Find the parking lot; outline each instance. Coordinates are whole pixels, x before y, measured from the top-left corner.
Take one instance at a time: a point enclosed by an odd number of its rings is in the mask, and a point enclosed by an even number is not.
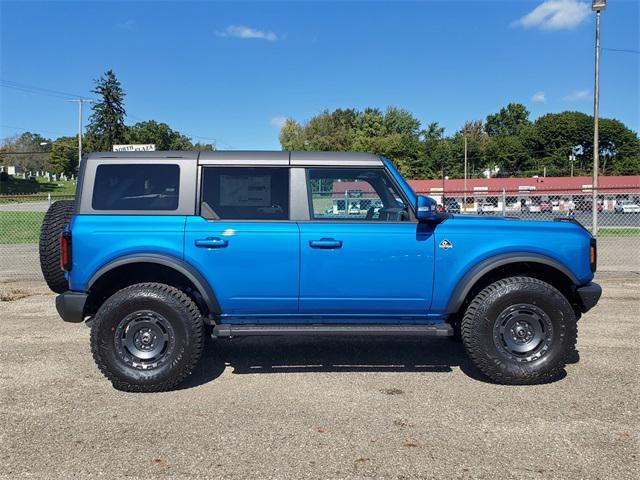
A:
[[[605,290],[600,304],[579,323],[578,352],[562,380],[545,386],[509,387],[488,383],[469,363],[460,344],[449,340],[346,338],[252,338],[211,341],[195,374],[176,391],[158,394],[127,394],[114,390],[95,368],[89,349],[89,330],[83,325],[64,324],[55,313],[54,295],[45,288],[38,265],[37,228],[41,219],[19,218],[13,236],[5,235],[0,252],[0,477],[65,478],[69,477],[288,478],[567,478],[636,478],[640,445],[639,331],[640,267],[637,228],[631,216],[601,215],[603,233],[598,239],[600,268],[598,278]],[[43,215],[12,204],[17,215]],[[588,215],[577,219],[588,223]]]
[[[638,299],[640,295],[640,274],[610,271],[599,275],[605,294],[599,305],[580,322],[577,362],[567,366],[567,376],[554,384],[513,388],[487,383],[468,362],[460,345],[448,340],[315,338],[221,340],[210,343],[197,371],[180,390],[158,394],[126,394],[115,390],[96,370],[88,348],[88,330],[84,325],[63,324],[54,310],[54,297],[40,282],[6,281],[0,284],[2,317],[0,335],[0,476],[39,478],[86,477],[291,478],[636,478],[639,446],[639,369]]]

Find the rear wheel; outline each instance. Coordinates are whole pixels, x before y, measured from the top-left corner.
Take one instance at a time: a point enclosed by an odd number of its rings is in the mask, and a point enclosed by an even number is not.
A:
[[[151,392],[168,390],[175,386],[190,374],[201,356],[204,342],[204,328],[201,314],[194,302],[183,292],[173,287],[157,283],[144,283],[130,286],[119,291],[105,301],[98,311],[92,323],[91,338],[92,353],[99,369],[112,383],[116,389],[134,392]]]
[[[68,290],[68,282],[64,275],[60,265],[60,246],[59,239],[60,235],[64,230],[71,219],[74,208],[74,201],[68,201],[57,201],[52,204],[45,215],[40,231],[39,244],[39,256],[41,269],[45,280],[50,289],[58,294]]]
[[[534,384],[552,381],[560,377],[569,356],[574,351],[577,335],[577,320],[571,304],[557,289],[543,281],[528,277],[511,277],[493,283],[480,292],[470,304],[463,318],[461,332],[464,346],[472,361],[483,373],[496,382],[504,384]]]

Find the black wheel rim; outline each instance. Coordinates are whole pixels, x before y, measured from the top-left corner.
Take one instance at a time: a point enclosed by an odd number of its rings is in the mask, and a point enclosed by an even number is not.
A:
[[[539,359],[548,351],[552,344],[554,335],[551,319],[542,309],[535,305],[529,304],[516,304],[505,309],[497,318],[494,325],[494,342],[499,351],[511,359],[520,362],[531,362]]]
[[[137,311],[122,319],[115,330],[115,345],[116,351],[121,360],[129,366],[141,370],[147,370],[159,367],[170,357],[175,345],[175,337],[174,330],[169,321],[164,316],[152,311]]]

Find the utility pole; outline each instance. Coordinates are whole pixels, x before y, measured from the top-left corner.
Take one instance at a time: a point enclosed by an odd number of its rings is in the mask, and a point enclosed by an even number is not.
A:
[[[595,53],[595,68],[594,91],[594,119],[593,166],[592,189],[592,235],[597,236],[597,226],[598,208],[597,204],[598,192],[599,149],[599,78],[600,56],[600,19],[601,11],[606,8],[606,0],[592,0],[592,10],[596,12],[596,30]]]
[[[466,206],[467,198],[467,170],[468,166],[467,147],[467,141],[466,130],[465,128],[464,137],[464,193],[463,210]]]
[[[79,98],[80,99],[68,100],[70,102],[77,102],[79,107],[78,118],[78,168],[79,170],[82,159],[82,143],[83,121],[83,103],[94,103],[94,101],[89,99]]]
[[[574,166],[575,158],[576,158],[574,153],[571,153],[569,157],[570,165],[570,176],[573,177],[574,175]]]

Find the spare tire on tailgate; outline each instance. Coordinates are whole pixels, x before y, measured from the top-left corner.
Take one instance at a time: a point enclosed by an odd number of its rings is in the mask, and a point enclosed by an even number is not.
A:
[[[74,201],[63,200],[54,202],[49,208],[44,218],[40,233],[39,244],[39,253],[41,269],[45,280],[50,289],[58,294],[68,290],[68,282],[65,277],[60,265],[60,242],[59,237],[71,219],[74,208]]]

